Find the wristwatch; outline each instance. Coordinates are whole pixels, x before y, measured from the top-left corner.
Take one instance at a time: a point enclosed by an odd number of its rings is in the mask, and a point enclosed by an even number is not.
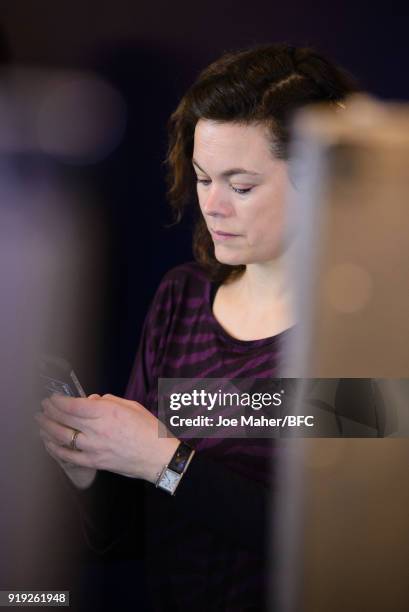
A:
[[[164,466],[156,481],[155,486],[167,492],[173,496],[195,452],[186,442],[180,442],[172,458],[168,464]]]

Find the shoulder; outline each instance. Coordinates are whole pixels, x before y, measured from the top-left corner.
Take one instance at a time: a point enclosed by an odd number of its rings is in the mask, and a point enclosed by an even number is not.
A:
[[[211,283],[204,269],[197,262],[187,262],[171,269],[165,273],[161,280],[151,303],[150,312],[156,319],[162,320],[167,317],[172,317],[185,311],[190,308],[199,308],[208,298],[211,287]]]
[[[168,271],[163,277],[162,281],[174,281],[179,282],[189,280],[197,280],[200,282],[210,282],[205,271],[202,266],[198,263],[194,261],[190,261],[176,266]]]
[[[185,295],[198,297],[203,295],[211,283],[205,271],[197,262],[191,261],[177,266],[169,270],[163,277],[158,288],[158,294],[177,296]]]
[[[176,321],[185,321],[186,315],[197,317],[208,300],[211,283],[202,267],[197,262],[189,262],[176,266],[165,273],[157,289],[148,313],[149,324],[152,330],[157,330],[163,339]]]

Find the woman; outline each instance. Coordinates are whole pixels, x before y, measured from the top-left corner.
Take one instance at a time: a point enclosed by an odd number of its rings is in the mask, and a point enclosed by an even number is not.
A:
[[[169,121],[169,198],[179,220],[196,186],[200,213],[194,236],[195,261],[170,270],[161,281],[146,319],[135,364],[124,399],[109,395],[77,399],[55,396],[43,402],[44,411],[38,417],[47,451],[58,461],[85,500],[93,492],[104,487],[104,479],[119,480],[117,475],[146,481],[147,553],[154,606],[158,610],[261,610],[266,604],[267,579],[265,541],[269,496],[275,480],[269,468],[272,449],[262,440],[200,439],[187,448],[176,437],[158,438],[157,403],[157,378],[269,378],[278,376],[281,341],[293,323],[283,265],[286,249],[282,235],[286,192],[293,187],[289,177],[289,125],[294,112],[301,107],[321,100],[340,107],[345,96],[357,88],[350,77],[313,50],[283,45],[265,45],[226,54],[205,69],[183,98]],[[166,482],[166,465],[174,465],[177,452],[185,473],[173,483]],[[177,487],[177,495],[168,495],[165,488]]]

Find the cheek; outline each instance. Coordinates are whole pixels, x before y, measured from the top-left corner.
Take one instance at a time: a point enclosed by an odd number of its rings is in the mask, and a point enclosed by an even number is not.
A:
[[[277,239],[281,236],[283,229],[283,206],[271,202],[262,206],[253,208],[252,212],[247,217],[245,222],[247,241],[250,246],[263,248],[276,243]]]
[[[275,233],[274,228],[281,223],[282,212],[280,207],[276,206],[271,201],[258,206],[252,206],[246,213],[246,217],[244,224],[247,229],[247,235],[252,241],[259,240],[267,237],[273,233]]]

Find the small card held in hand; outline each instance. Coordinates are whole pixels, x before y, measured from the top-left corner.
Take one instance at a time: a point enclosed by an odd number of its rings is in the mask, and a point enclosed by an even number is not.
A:
[[[48,396],[54,393],[75,397],[87,397],[76,375],[68,361],[62,358],[51,355],[43,354],[39,359],[40,374],[43,388]]]

